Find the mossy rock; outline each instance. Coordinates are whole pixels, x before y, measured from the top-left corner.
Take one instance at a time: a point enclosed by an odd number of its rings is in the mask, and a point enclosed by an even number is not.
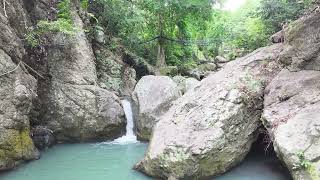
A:
[[[174,76],[178,75],[179,71],[178,67],[176,66],[169,66],[165,67],[159,69],[161,75],[168,76]]]
[[[3,140],[5,141],[0,142],[0,170],[2,169],[6,169],[6,167],[11,166],[16,164],[15,161],[20,160],[29,160],[38,158],[38,153],[29,134],[29,129],[24,129],[20,131],[19,130],[15,130],[9,129],[11,130],[4,130],[4,135]]]

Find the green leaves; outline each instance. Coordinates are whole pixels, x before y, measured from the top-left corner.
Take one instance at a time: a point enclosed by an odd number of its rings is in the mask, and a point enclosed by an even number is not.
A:
[[[70,0],[61,0],[58,4],[57,6],[58,10],[58,15],[57,13],[58,18],[67,20],[71,20],[71,14],[70,10],[71,4]]]
[[[103,26],[108,35],[120,38],[125,46],[138,55],[147,59],[154,63],[157,56],[157,48],[159,41],[153,38],[161,35],[176,41],[165,41],[164,44],[166,61],[168,65],[181,65],[202,58],[208,58],[219,55],[229,56],[232,58],[243,55],[260,47],[268,44],[269,36],[282,28],[280,24],[284,21],[289,21],[298,17],[312,0],[247,0],[246,4],[236,12],[227,12],[214,6],[216,2],[222,3],[226,0],[95,0],[93,4],[88,8],[99,21],[99,25]],[[213,43],[207,46],[196,44],[198,45],[183,46],[183,43],[176,43],[191,40],[208,40]],[[139,44],[152,38],[155,41]],[[67,13],[62,13],[61,17],[67,17]],[[197,54],[205,54],[205,56],[197,56]]]
[[[57,20],[53,21],[44,20],[40,20],[35,27],[31,28],[28,34],[26,34],[26,40],[29,46],[33,48],[43,44],[43,38],[42,36],[46,33],[51,32],[55,32],[53,33],[59,32],[72,36],[78,31],[78,28],[74,26],[71,15],[71,4],[70,0],[61,0],[57,5],[58,11],[57,18],[58,16]]]
[[[149,59],[155,59],[157,55],[157,40],[145,44],[139,45],[139,43],[158,36],[162,35],[172,39],[195,39],[204,37],[207,22],[211,19],[212,5],[214,1],[210,0],[134,0],[129,1],[125,0],[97,0],[94,4],[93,11],[101,24],[111,36],[120,37],[126,46],[139,55]],[[192,54],[193,48],[181,46],[176,43],[168,41],[165,41],[164,45],[166,54],[165,54],[168,64],[180,64],[181,61],[185,61],[192,60]]]
[[[312,1],[313,0],[263,0],[265,1],[261,1],[261,5],[257,12],[258,15],[264,20],[267,25],[275,31],[278,31],[282,29],[282,23],[287,22],[289,22],[296,19],[303,14],[304,10],[311,5]]]
[[[300,152],[296,154],[298,155],[297,156],[299,160],[299,162],[295,165],[294,169],[296,170],[300,170],[299,169],[305,170],[309,173],[312,180],[318,180],[320,179],[320,175],[317,169],[314,164],[310,161],[306,159],[305,154],[304,152]]]

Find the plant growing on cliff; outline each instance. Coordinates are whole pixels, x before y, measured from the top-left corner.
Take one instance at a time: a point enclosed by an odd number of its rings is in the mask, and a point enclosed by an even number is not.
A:
[[[297,163],[294,168],[295,170],[300,169],[306,170],[310,175],[312,180],[318,180],[320,179],[320,175],[316,168],[312,163],[312,162],[306,159],[304,152],[299,152],[297,155],[299,159],[298,165]]]
[[[49,32],[60,32],[67,35],[71,36],[75,34],[78,28],[74,26],[71,15],[71,4],[70,0],[61,0],[57,5],[58,12],[57,15],[57,19],[53,21],[45,20],[40,20],[35,27],[29,28],[29,32],[30,33],[26,34],[25,38],[28,44],[29,45],[33,48],[43,44],[44,43],[43,39],[43,35]]]
[[[263,81],[260,80],[256,78],[251,74],[250,74],[248,70],[246,70],[246,72],[244,76],[240,79],[240,83],[238,84],[236,88],[242,93],[242,96],[241,96],[244,103],[251,107],[255,107],[257,106],[256,102],[257,98],[262,98],[261,90],[262,89],[264,85]]]

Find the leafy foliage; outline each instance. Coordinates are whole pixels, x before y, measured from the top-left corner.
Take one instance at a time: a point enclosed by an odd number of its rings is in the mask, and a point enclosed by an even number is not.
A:
[[[249,0],[240,8],[233,12],[227,11],[215,5],[223,4],[226,0],[186,0],[182,1],[172,0],[96,0],[89,5],[88,10],[96,17],[99,22],[99,26],[104,27],[106,33],[111,37],[118,37],[126,47],[136,54],[149,60],[150,64],[156,64],[159,46],[164,48],[166,64],[176,66],[183,69],[191,64],[196,65],[199,60],[215,58],[213,57],[220,55],[233,59],[239,56],[242,56],[260,47],[268,45],[269,36],[282,29],[282,24],[297,19],[311,3],[311,0]],[[86,8],[89,3],[85,3]]]
[[[312,0],[265,0],[261,2],[261,5],[258,10],[258,14],[264,22],[267,25],[273,30],[278,31],[282,29],[282,24],[285,22],[291,22],[291,21],[296,19],[303,14],[304,10],[310,6],[312,2]]]
[[[307,171],[310,175],[312,179],[312,180],[316,180],[320,179],[320,175],[315,166],[310,161],[306,159],[304,152],[299,152],[297,155],[299,159],[299,163],[295,166],[295,169],[302,169]]]
[[[27,34],[26,35],[26,40],[28,44],[32,47],[35,47],[40,45],[43,43],[42,38],[43,35],[48,32],[59,32],[63,33],[67,35],[74,35],[77,30],[77,29],[74,25],[71,16],[71,12],[70,8],[71,4],[70,0],[63,0],[58,3],[57,7],[58,9],[57,20],[53,21],[43,20],[39,21],[36,26],[29,29],[29,33]]]

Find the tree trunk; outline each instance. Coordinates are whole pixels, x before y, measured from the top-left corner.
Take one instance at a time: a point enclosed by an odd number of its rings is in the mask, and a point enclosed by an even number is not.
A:
[[[160,12],[159,15],[159,31],[160,37],[158,39],[158,49],[157,58],[157,62],[156,64],[158,68],[164,67],[166,66],[165,55],[164,43],[163,32],[164,26],[163,28],[164,24],[163,16]]]
[[[161,38],[159,38],[158,47],[157,62],[157,67],[164,67],[166,66],[165,55],[165,50],[163,44],[163,39]]]

